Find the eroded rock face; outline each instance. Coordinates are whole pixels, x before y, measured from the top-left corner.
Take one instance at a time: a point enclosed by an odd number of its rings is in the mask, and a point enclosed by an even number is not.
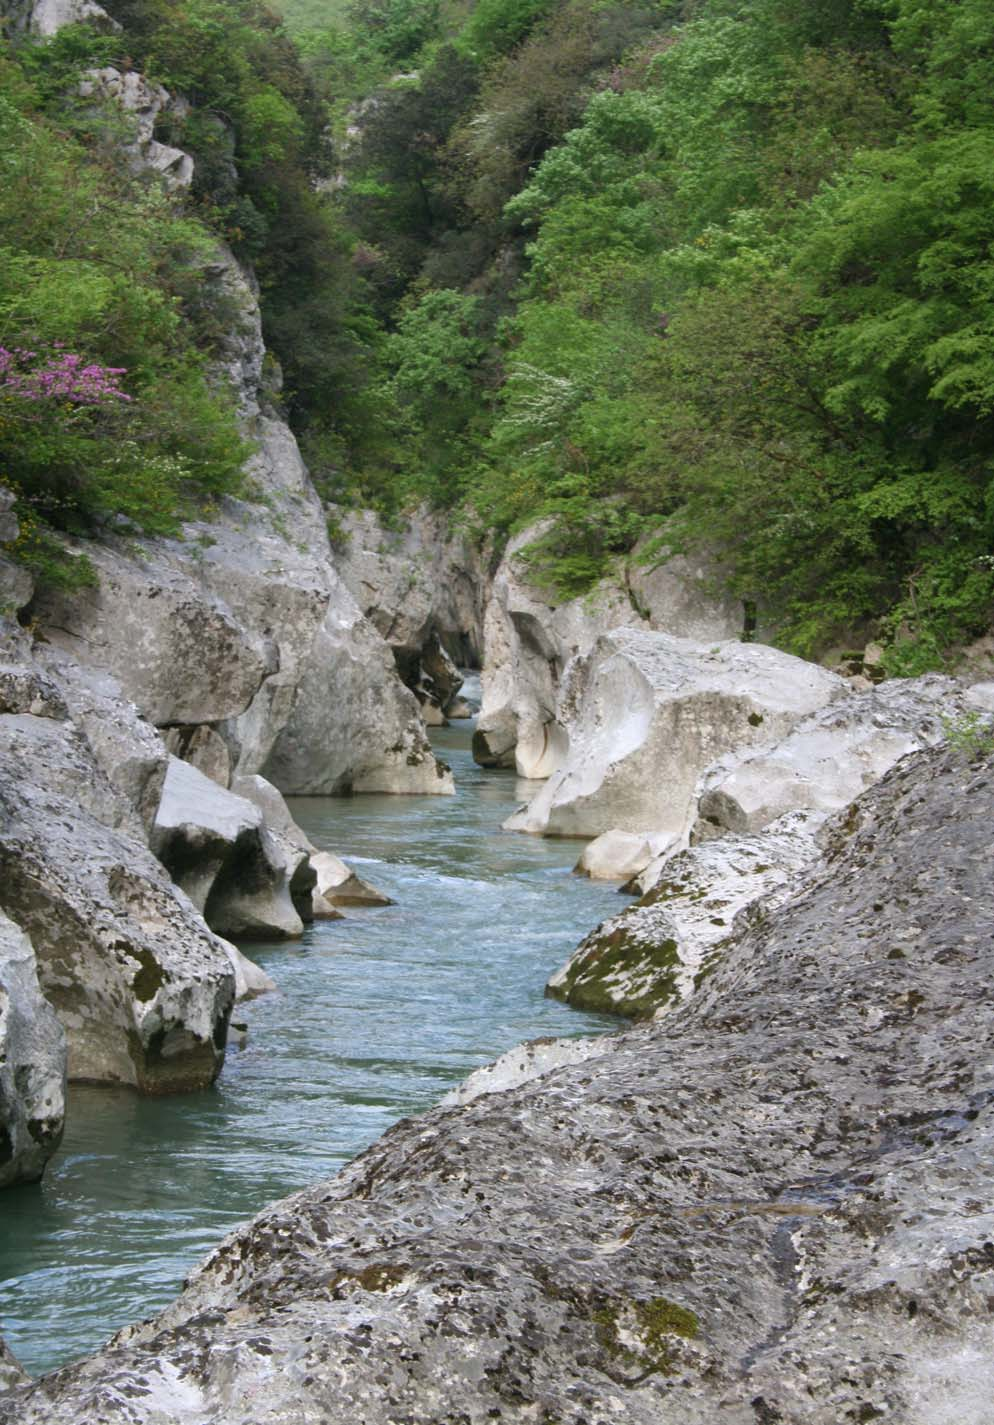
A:
[[[845,681],[823,669],[764,645],[727,642],[708,647],[650,631],[620,628],[600,638],[586,657],[575,659],[565,680],[558,712],[570,738],[566,760],[526,808],[508,820],[506,828],[540,834],[595,837],[610,829],[669,837],[676,846],[687,836],[695,815],[697,785],[702,772],[722,754],[781,739],[798,721],[842,695]]]
[[[486,575],[481,556],[468,537],[452,529],[444,517],[423,507],[407,517],[397,529],[386,529],[372,511],[355,512],[333,507],[333,514],[341,528],[335,551],[335,566],[362,611],[393,650],[403,674],[412,687],[417,681],[417,666],[433,635],[438,637],[449,655],[459,663],[479,666],[483,651],[482,601]]]
[[[54,1012],[40,992],[33,946],[21,929],[0,911],[0,1187],[19,1182],[37,1182],[62,1137],[65,1109],[66,1052],[65,1035]],[[4,1353],[0,1345],[0,1389],[4,1383]]]
[[[131,1084],[146,1092],[167,1092],[206,1086],[221,1069],[234,978],[226,955],[187,900],[141,843],[101,824],[75,800],[22,780],[16,784],[9,759],[1,758],[0,771],[0,904],[30,935],[36,950],[40,985],[66,1028],[71,1079]]]
[[[175,888],[146,846],[146,819],[152,797],[157,798],[167,754],[154,732],[118,695],[112,680],[72,666],[65,657],[44,649],[46,667],[33,662],[29,639],[12,631],[5,645],[14,658],[0,674],[7,712],[0,714],[0,906],[32,938],[40,986],[67,1031],[70,1077],[135,1085],[151,1093],[207,1085],[220,1069],[234,980],[228,958],[185,896]]]
[[[151,170],[159,174],[171,188],[187,188],[193,179],[194,161],[186,152],[158,141],[153,134],[161,113],[175,107],[175,102],[161,85],[151,84],[137,71],[122,72],[111,66],[86,72],[78,87],[80,96],[103,106],[113,104],[123,110],[134,126],[133,136],[121,146],[136,171]],[[75,9],[81,13],[71,13],[67,19],[49,19],[45,9],[53,4],[65,5],[67,0],[43,0],[35,6],[35,27],[41,18],[53,27],[38,33],[54,33],[65,23],[104,15],[103,11],[88,0],[74,0]]]
[[[266,827],[261,810],[253,802],[223,789],[186,762],[171,757],[150,842],[153,850],[214,931],[229,938],[296,938],[303,933],[303,922],[294,903],[290,885],[308,861],[307,853],[293,848]]]
[[[892,680],[862,693],[847,695],[803,720],[777,745],[709,771],[700,806],[701,815],[714,824],[738,832],[756,832],[785,814],[797,810],[836,811],[850,802],[908,753],[943,741],[943,719],[956,719],[964,710],[962,689],[953,679],[932,675],[914,680]]]
[[[32,610],[51,643],[89,666],[112,673],[147,719],[173,733],[176,750],[190,752],[199,733],[201,746],[191,760],[221,783],[226,762],[211,738],[224,741],[229,776],[261,774],[288,793],[329,794],[354,790],[450,794],[452,777],[433,759],[415,698],[399,680],[394,658],[334,570],[323,513],[289,428],[265,408],[264,351],[254,282],[222,247],[204,272],[237,314],[225,335],[219,364],[233,385],[246,432],[257,444],[247,469],[256,503],[226,499],[210,523],[190,523],[184,540],[145,540],[136,555],[134,542],[85,547],[99,575],[98,588],[68,597],[48,592]]]
[[[3,1425],[72,1425],[93,1418],[115,1425],[249,1425],[466,1421],[625,1421],[627,1425],[833,1425],[885,1418],[907,1425],[981,1425],[989,1412],[994,1172],[994,1085],[989,988],[994,956],[989,871],[994,769],[931,751],[906,759],[834,824],[825,862],[778,912],[736,937],[699,993],[663,1020],[624,1032],[609,1053],[562,1066],[508,1091],[400,1123],[336,1178],[270,1208],[215,1250],[177,1302],[156,1320],[123,1333],[96,1357],[0,1397]]]
[[[785,815],[756,836],[727,835],[684,850],[671,858],[651,878],[651,886],[638,901],[596,927],[547,983],[547,993],[580,1009],[640,1018],[650,1017],[691,994],[711,948],[721,944],[737,924],[738,915],[765,913],[788,894],[802,872],[818,858],[816,834],[826,818],[811,812]]]
[[[484,622],[483,702],[474,743],[475,760],[486,766],[516,767],[519,776],[536,779],[548,777],[562,764],[568,745],[556,719],[563,671],[571,659],[588,652],[599,636],[618,626],[648,628],[709,643],[738,636],[742,631],[742,607],[713,594],[705,567],[684,558],[673,558],[651,571],[634,561],[622,577],[604,580],[589,593],[565,602],[538,586],[522,554],[545,529],[541,523],[522,532],[510,542],[493,579]]]

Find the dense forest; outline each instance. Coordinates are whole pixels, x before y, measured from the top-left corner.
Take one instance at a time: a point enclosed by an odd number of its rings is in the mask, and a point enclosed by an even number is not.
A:
[[[218,235],[259,274],[267,340],[285,372],[282,399],[322,493],[333,502],[374,504],[387,518],[425,499],[499,538],[542,515],[552,517],[531,553],[537,575],[564,594],[580,594],[620,559],[703,548],[742,600],[759,603],[783,647],[813,655],[854,632],[881,639],[892,674],[943,666],[953,649],[991,627],[994,583],[994,10],[988,0],[476,0],[287,0],[284,17],[251,0],[108,0],[115,22],[70,27],[46,43],[10,31],[0,79],[0,471],[20,493],[21,556],[49,578],[86,578],[85,565],[66,566],[53,531],[93,532],[111,523],[169,533],[195,504],[237,489],[247,445],[210,364],[227,313],[204,276]],[[161,117],[162,138],[194,155],[195,181],[183,200],[122,162],[113,119],[78,94],[87,69],[138,69],[186,101]]]

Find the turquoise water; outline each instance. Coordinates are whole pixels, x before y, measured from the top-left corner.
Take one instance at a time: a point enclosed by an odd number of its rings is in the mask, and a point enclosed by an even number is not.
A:
[[[276,979],[278,991],[235,1010],[250,1028],[245,1049],[231,1049],[221,1078],[209,1092],[169,1099],[141,1099],[129,1091],[77,1087],[71,1090],[66,1139],[40,1185],[6,1190],[0,1197],[0,1331],[27,1369],[39,1372],[91,1351],[122,1325],[151,1315],[176,1295],[185,1274],[226,1232],[273,1200],[333,1173],[402,1116],[424,1110],[469,1071],[526,1038],[596,1032],[617,1023],[577,1013],[543,997],[543,983],[594,923],[620,908],[614,888],[570,875],[580,845],[500,832],[500,824],[526,791],[512,773],[484,771],[472,763],[468,722],[435,732],[432,742],[456,772],[457,796],[295,799],[292,810],[315,843],[350,857],[360,874],[395,898],[394,906],[351,912],[345,920],[314,924],[299,943],[243,947]]]

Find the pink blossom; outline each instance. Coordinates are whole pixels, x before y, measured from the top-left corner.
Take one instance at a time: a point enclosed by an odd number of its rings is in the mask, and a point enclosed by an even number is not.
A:
[[[61,400],[77,405],[98,405],[117,400],[130,402],[133,398],[120,388],[119,378],[126,373],[126,368],[116,368],[85,361],[83,357],[64,350],[63,343],[55,343],[47,353],[40,353],[22,348],[8,349],[0,345],[0,394],[28,401]]]

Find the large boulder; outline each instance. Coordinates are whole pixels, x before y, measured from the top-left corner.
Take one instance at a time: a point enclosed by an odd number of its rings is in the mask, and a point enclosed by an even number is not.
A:
[[[54,1012],[40,992],[33,946],[22,930],[0,911],[0,1185],[37,1181],[62,1138],[65,1109],[66,1053],[65,1035]],[[3,1359],[0,1351],[0,1374],[3,1370]]]
[[[698,782],[705,769],[724,753],[779,740],[802,718],[838,698],[847,686],[837,675],[767,646],[730,641],[708,646],[650,631],[621,628],[599,638],[588,656],[574,660],[564,684],[558,712],[570,740],[566,759],[527,807],[510,818],[506,827],[538,834],[595,837],[610,829],[668,837],[674,847],[684,841],[696,815]]]
[[[726,939],[742,914],[768,910],[788,893],[801,874],[818,858],[816,834],[825,817],[811,812],[788,814],[755,836],[728,835],[687,849],[668,859],[639,900],[597,926],[547,982],[546,993],[579,1009],[643,1019],[665,1011],[670,1005],[692,993],[709,951]]]
[[[434,1425],[441,1421],[624,1421],[628,1425],[827,1425],[870,1420],[981,1425],[989,1418],[994,1162],[994,1072],[982,1046],[991,1040],[990,826],[994,815],[994,769],[929,751],[906,759],[836,822],[825,863],[810,873],[798,895],[736,938],[699,993],[662,1020],[626,1031],[609,1052],[552,1069],[509,1090],[402,1122],[338,1176],[271,1207],[219,1245],[164,1314],[121,1334],[96,1356],[0,1396],[2,1425],[157,1425],[165,1419],[208,1425],[323,1425],[328,1419]]]
[[[225,949],[147,849],[143,813],[149,787],[155,785],[161,746],[137,717],[130,725],[137,741],[128,752],[128,721],[110,687],[57,678],[26,663],[5,680],[7,704],[35,710],[0,714],[0,907],[31,936],[42,991],[58,1013],[68,1037],[71,1078],[133,1084],[149,1093],[207,1085],[221,1068],[234,979]],[[101,708],[110,716],[95,750],[83,725],[88,720],[99,730]],[[70,703],[79,700],[80,723],[67,716]],[[117,755],[120,759],[116,785],[107,769]]]
[[[543,522],[521,532],[510,541],[492,581],[484,622],[483,701],[473,746],[474,756],[482,765],[515,767],[520,777],[547,778],[561,765],[568,746],[556,720],[562,674],[572,658],[587,653],[600,635],[622,625],[652,629],[705,642],[734,638],[743,631],[742,606],[713,593],[711,573],[701,562],[673,556],[650,568],[633,559],[617,575],[604,579],[583,596],[565,601],[543,586],[527,560],[527,551],[547,530]]]
[[[153,850],[214,931],[226,937],[275,939],[299,937],[304,929],[291,889],[294,878],[306,873],[307,853],[294,848],[265,825],[262,811],[253,802],[224,789],[186,762],[171,757],[150,842]],[[308,891],[314,879],[308,876]]]
[[[932,675],[914,680],[891,680],[864,692],[842,697],[803,720],[775,746],[719,764],[708,772],[700,805],[701,816],[716,826],[739,832],[755,832],[789,812],[798,810],[835,811],[848,804],[906,754],[943,741],[944,723],[964,713],[963,691],[953,679]]]
[[[187,899],[170,882],[164,870],[138,841],[105,827],[72,798],[15,779],[16,765],[0,756],[0,905],[29,933],[36,950],[40,985],[67,1030],[71,1079],[130,1084],[153,1094],[209,1085],[221,1068],[233,992],[233,974],[226,954]]]

